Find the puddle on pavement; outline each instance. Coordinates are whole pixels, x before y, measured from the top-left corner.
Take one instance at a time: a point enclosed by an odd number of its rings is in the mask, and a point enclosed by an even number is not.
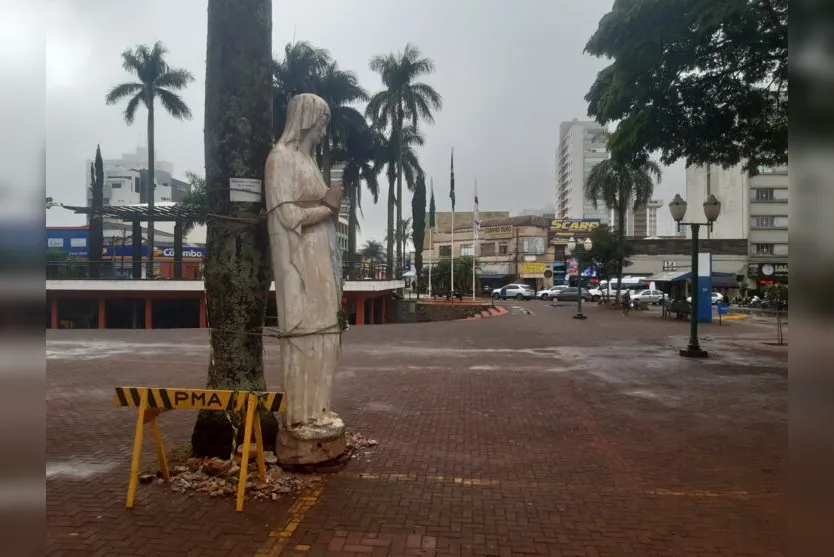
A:
[[[85,360],[101,359],[115,356],[132,355],[136,357],[154,357],[165,354],[181,356],[197,355],[204,354],[207,350],[207,344],[163,343],[131,343],[120,341],[68,341],[46,340],[46,358],[62,360],[72,359]]]
[[[79,460],[70,460],[59,462],[48,462],[46,465],[46,479],[49,479],[61,477],[77,479],[85,479],[108,472],[115,467],[115,463],[108,462],[102,463],[96,463],[86,462]]]

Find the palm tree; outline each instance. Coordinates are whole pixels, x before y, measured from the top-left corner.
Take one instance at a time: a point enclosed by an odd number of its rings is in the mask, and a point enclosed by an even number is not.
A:
[[[615,210],[617,214],[619,238],[617,272],[618,283],[617,292],[617,300],[619,304],[622,282],[622,276],[625,257],[625,217],[629,203],[635,208],[644,207],[653,195],[655,182],[659,184],[662,176],[659,165],[653,161],[646,161],[639,165],[625,164],[608,158],[594,166],[588,176],[585,191],[587,198],[596,209],[601,200],[609,210]]]
[[[301,93],[312,93],[324,98],[331,110],[331,119],[326,136],[319,146],[320,164],[325,183],[330,186],[331,162],[331,152],[335,141],[341,138],[351,129],[363,126],[366,122],[360,111],[348,105],[369,100],[368,94],[359,84],[356,76],[353,72],[341,70],[327,50],[315,47],[306,42],[286,44],[284,59],[274,64],[275,91],[274,111],[275,133],[279,135],[283,127],[289,100],[294,96]]]
[[[433,124],[433,111],[442,109],[442,98],[429,84],[415,81],[422,75],[432,73],[436,67],[431,59],[422,57],[418,48],[408,43],[402,53],[374,57],[370,62],[370,68],[381,76],[385,89],[375,94],[368,103],[366,113],[374,124],[380,129],[391,127],[391,137],[396,150],[396,173],[397,187],[396,194],[389,192],[389,198],[396,198],[397,216],[397,223],[402,222],[402,181],[404,172],[405,138],[403,134],[406,119],[410,120],[415,129],[420,120]],[[393,254],[388,254],[389,269],[393,262]],[[397,250],[399,256],[402,252],[402,247],[398,242]],[[389,231],[394,219],[389,218]]]
[[[208,207],[208,201],[205,178],[192,171],[187,171],[186,174],[190,187],[189,192],[180,203],[183,206],[188,210],[190,217],[182,223],[182,232],[183,236],[187,236],[197,225],[206,225],[206,214]]]
[[[394,186],[398,168],[402,168],[402,172],[409,190],[413,191],[417,179],[425,176],[416,153],[416,147],[424,145],[424,139],[415,126],[409,125],[402,129],[402,150],[393,138],[384,140],[380,150],[383,163],[386,167],[386,174],[389,182],[388,201],[388,217],[386,238],[387,250],[388,279],[392,278],[392,273],[394,266],[394,241],[398,238],[394,223],[396,205],[398,200],[395,196]],[[396,163],[399,156],[401,164]],[[402,253],[398,252],[398,258]]]
[[[166,112],[178,120],[186,120],[191,118],[191,111],[179,95],[172,91],[184,89],[195,78],[188,70],[171,68],[164,59],[168,51],[158,40],[153,46],[139,45],[132,50],[127,48],[122,54],[122,66],[128,72],[136,75],[139,81],[122,83],[112,88],[105,98],[108,105],[130,98],[124,112],[124,120],[129,125],[133,124],[138,106],[141,102],[148,110],[147,125],[148,157],[148,189],[147,196],[149,220],[148,227],[148,275],[153,276],[154,230],[153,213],[155,202],[154,128],[155,100],[158,98]]]
[[[363,260],[375,263],[382,263],[385,259],[385,250],[382,243],[372,240],[367,240],[359,252]]]
[[[349,105],[358,101],[367,102],[369,97],[366,91],[358,84],[358,80],[354,72],[339,70],[337,62],[333,61],[326,66],[320,77],[317,94],[327,102],[331,112],[331,116],[326,135],[321,142],[323,178],[326,184],[330,187],[331,169],[331,151],[335,140],[344,139],[351,130],[367,127],[367,123],[362,113]]]
[[[394,242],[402,242],[404,246],[411,236],[412,228],[412,218],[410,217],[401,221],[400,226],[394,231]],[[387,241],[389,236],[387,233],[385,239]],[[401,238],[400,234],[404,235]]]
[[[378,203],[379,192],[378,175],[383,164],[381,148],[385,143],[382,135],[363,122],[363,125],[347,129],[340,140],[336,143],[333,155],[335,161],[344,164],[342,176],[343,185],[349,200],[348,255],[353,256],[357,251],[356,240],[359,227],[358,220],[358,213],[361,209],[361,185],[363,180],[372,196],[374,204]]]
[[[273,135],[277,139],[283,131],[288,103],[293,96],[302,93],[317,93],[321,75],[332,60],[329,51],[312,46],[309,42],[303,41],[285,44],[283,60],[273,62]]]

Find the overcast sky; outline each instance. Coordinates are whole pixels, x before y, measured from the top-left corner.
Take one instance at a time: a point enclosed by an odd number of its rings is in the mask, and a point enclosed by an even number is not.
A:
[[[472,210],[472,185],[477,176],[481,210],[519,210],[551,207],[555,185],[555,156],[560,121],[586,117],[585,94],[603,62],[581,53],[586,41],[614,0],[566,0],[509,2],[505,0],[423,0],[415,3],[396,0],[307,0],[291,2],[274,1],[273,51],[278,55],[293,37],[329,50],[342,67],[356,72],[362,85],[372,93],[381,88],[380,78],[367,67],[371,56],[401,50],[409,40],[436,63],[437,71],[424,79],[443,95],[444,105],[433,126],[425,127],[426,144],[419,154],[424,168],[434,180],[438,211],[449,210],[449,153],[454,145],[458,210]],[[111,86],[134,78],[122,70],[120,54],[127,47],[162,40],[170,50],[169,64],[191,70],[197,79],[182,95],[194,113],[193,120],[181,123],[164,114],[156,119],[157,158],[173,163],[175,176],[182,179],[187,169],[203,173],[203,114],[206,38],[206,0],[51,0],[46,14],[47,194],[66,204],[85,204],[85,164],[100,143],[104,158],[116,158],[146,143],[145,112],[141,107],[136,122],[129,128],[122,119],[123,106],[105,106],[104,96]],[[386,215],[384,204],[374,206],[366,195],[361,238],[383,239]],[[667,201],[676,193],[685,193],[683,165],[668,168],[656,196]],[[48,225],[83,224],[83,218],[54,208],[47,213]],[[661,233],[672,231],[668,211],[660,210]],[[403,211],[410,216],[410,198]]]

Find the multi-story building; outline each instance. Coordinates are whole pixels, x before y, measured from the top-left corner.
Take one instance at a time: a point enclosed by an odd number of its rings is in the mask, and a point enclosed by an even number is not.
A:
[[[789,179],[787,167],[762,167],[757,176],[751,176],[739,166],[726,169],[716,166],[709,165],[687,168],[686,181],[686,199],[690,206],[686,217],[702,220],[701,205],[711,193],[721,202],[721,212],[711,231],[703,231],[705,237],[717,239],[746,239],[749,247],[747,275],[749,286],[761,287],[775,282],[788,282],[788,207]]]
[[[559,127],[559,146],[556,157],[556,178],[555,211],[557,217],[564,219],[598,219],[605,224],[610,220],[609,212],[603,203],[598,203],[598,207],[594,209],[593,202],[586,199],[585,186],[587,178],[592,168],[608,158],[606,129],[595,122],[574,120],[567,122],[562,122]]]
[[[337,235],[343,259],[348,251],[349,216],[350,206],[348,195],[344,195],[340,206],[340,210],[336,227],[337,231]],[[344,164],[337,164],[331,167],[331,172],[330,187],[334,186],[341,185],[344,167]]]
[[[149,180],[147,169],[147,148],[137,148],[136,153],[125,154],[119,159],[103,159],[103,166],[105,175],[103,197],[105,205],[133,205],[148,202]],[[175,201],[172,186],[178,197],[185,196],[182,192],[185,183],[172,178],[173,165],[165,161],[155,161],[155,180],[156,186],[154,199],[156,203],[169,202]],[[92,201],[91,174],[92,160],[87,160],[85,167],[88,206]]]
[[[550,272],[554,258],[554,248],[548,241],[552,219],[540,216],[528,215],[509,217],[507,212],[503,212],[504,216],[497,218],[484,218],[494,213],[480,212],[481,224],[477,245],[474,240],[471,212],[468,219],[457,219],[461,214],[455,213],[456,220],[453,246],[450,226],[441,230],[438,223],[438,232],[433,235],[433,247],[424,242],[423,259],[424,266],[454,257],[475,256],[478,262],[477,291],[482,291],[485,286],[498,287],[509,281],[525,282],[538,289],[552,281]]]
[[[662,200],[652,199],[643,207],[636,209],[632,206],[628,207],[625,217],[625,227],[626,236],[639,238],[656,237],[658,232],[657,213],[658,209],[662,207],[663,203]],[[619,218],[615,210],[610,210],[609,215],[609,221],[614,229],[619,230]]]

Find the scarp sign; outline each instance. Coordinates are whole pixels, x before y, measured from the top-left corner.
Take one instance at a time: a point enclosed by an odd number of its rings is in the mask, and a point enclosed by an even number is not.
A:
[[[567,239],[571,237],[582,237],[590,235],[591,232],[600,226],[600,219],[583,219],[579,220],[565,219],[554,219],[551,224],[551,232],[554,239]]]
[[[138,408],[126,507],[132,509],[138,483],[140,459],[145,424],[149,422],[154,440],[161,475],[165,481],[171,481],[156,417],[163,412],[182,409],[209,410],[241,413],[245,415],[243,450],[237,496],[236,510],[242,512],[247,478],[251,438],[254,434],[257,454],[256,459],[261,482],[266,482],[266,470],[263,452],[263,443],[260,419],[256,414],[258,409],[271,412],[284,411],[284,394],[280,392],[237,391],[225,390],[135,387],[116,387],[114,401],[117,406]]]

